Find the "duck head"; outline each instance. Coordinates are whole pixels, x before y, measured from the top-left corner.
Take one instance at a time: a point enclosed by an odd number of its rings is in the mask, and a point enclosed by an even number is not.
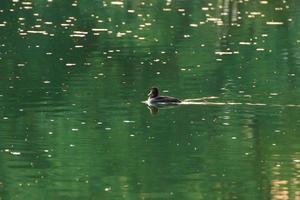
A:
[[[159,94],[158,88],[154,87],[153,86],[150,90],[150,91],[148,95],[149,98],[154,98],[158,96]]]

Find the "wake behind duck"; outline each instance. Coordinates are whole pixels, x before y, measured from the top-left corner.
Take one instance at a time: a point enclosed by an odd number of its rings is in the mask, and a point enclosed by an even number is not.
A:
[[[142,102],[143,103],[147,104],[149,109],[157,111],[154,113],[158,113],[158,108],[171,108],[178,105],[202,105],[215,106],[236,105],[257,106],[263,106],[284,107],[299,107],[300,109],[300,105],[294,104],[280,105],[282,104],[268,104],[256,102],[254,103],[250,103],[230,102],[220,102],[208,101],[211,100],[217,99],[219,98],[214,96],[206,97],[180,100],[174,97],[166,96],[159,96],[159,92],[158,88],[154,87],[150,89],[147,100]]]

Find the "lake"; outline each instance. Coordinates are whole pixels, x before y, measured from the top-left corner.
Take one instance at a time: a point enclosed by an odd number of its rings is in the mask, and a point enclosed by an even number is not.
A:
[[[266,1],[228,0],[191,0],[105,1],[7,0],[0,3],[0,187],[0,199],[62,199],[127,199],[186,199],[190,200],[241,199],[300,199],[300,9],[300,1],[294,0]],[[155,108],[144,105],[149,89],[154,86],[158,87],[162,95],[173,96],[184,100],[180,105]]]

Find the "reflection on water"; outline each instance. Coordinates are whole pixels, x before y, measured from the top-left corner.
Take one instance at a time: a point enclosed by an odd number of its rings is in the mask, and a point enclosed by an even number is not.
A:
[[[300,1],[241,1],[233,0],[181,1],[177,0],[155,1],[35,1],[8,0],[0,3],[0,158],[1,164],[0,183],[0,199],[7,199],[252,199],[300,199],[299,180],[300,148],[299,144],[300,116],[299,66],[300,62]],[[148,88],[154,85],[161,88],[163,94],[187,99],[179,105],[171,107],[148,107],[140,102],[146,98]]]

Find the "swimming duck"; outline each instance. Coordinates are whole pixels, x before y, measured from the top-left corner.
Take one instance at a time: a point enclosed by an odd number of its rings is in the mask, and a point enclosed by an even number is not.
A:
[[[159,96],[159,92],[158,88],[154,87],[152,89],[151,87],[149,94],[148,93],[148,98],[147,103],[150,104],[176,104],[181,102],[180,100],[173,97],[165,96]]]

